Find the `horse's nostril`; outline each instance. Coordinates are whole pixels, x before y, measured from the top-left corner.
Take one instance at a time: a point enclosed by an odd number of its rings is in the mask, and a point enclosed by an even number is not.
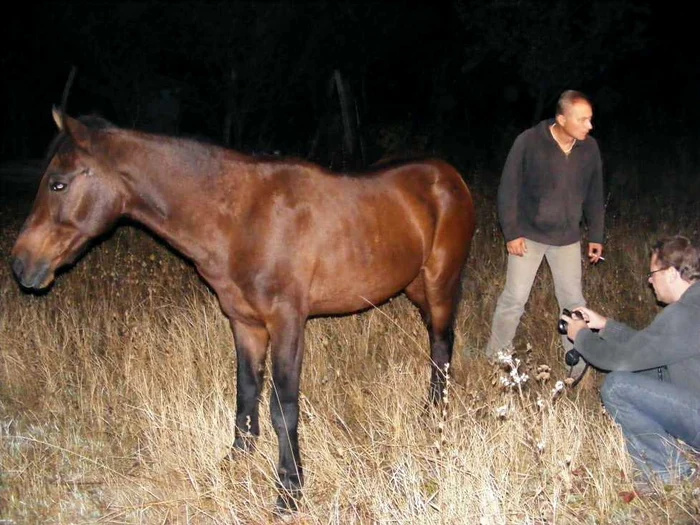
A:
[[[21,278],[22,275],[24,270],[24,264],[22,260],[18,257],[15,257],[12,263],[12,268],[13,272],[17,278]]]

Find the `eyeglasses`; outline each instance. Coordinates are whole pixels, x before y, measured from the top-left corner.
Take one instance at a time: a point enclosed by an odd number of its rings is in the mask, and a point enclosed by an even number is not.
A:
[[[646,274],[646,279],[648,279],[652,277],[655,273],[669,269],[669,267],[664,267],[666,268],[662,268],[655,270],[651,271]]]

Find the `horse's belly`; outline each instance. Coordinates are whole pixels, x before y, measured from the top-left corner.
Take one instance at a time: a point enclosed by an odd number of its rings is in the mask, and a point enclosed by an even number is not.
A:
[[[379,265],[375,264],[353,266],[347,265],[330,269],[327,274],[316,275],[310,291],[309,302],[311,309],[311,315],[321,315],[349,313],[380,304],[399,293],[411,282],[417,277],[421,269],[422,261],[403,260]]]
[[[400,292],[417,277],[429,255],[434,234],[434,220],[431,213],[419,205],[400,200],[401,193],[384,195],[383,201],[373,194],[371,199],[362,206],[353,207],[351,212],[327,214],[335,219],[329,223],[319,222],[312,232],[321,234],[307,243],[307,253],[314,269],[311,279],[309,306],[318,314],[337,314],[353,312],[385,301]]]

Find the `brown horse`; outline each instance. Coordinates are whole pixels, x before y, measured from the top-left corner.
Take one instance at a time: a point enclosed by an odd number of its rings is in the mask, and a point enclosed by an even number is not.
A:
[[[109,230],[124,215],[144,225],[192,261],[201,275],[215,292],[232,328],[237,356],[236,448],[248,449],[259,434],[259,402],[268,343],[271,349],[273,384],[270,406],[272,423],[278,438],[279,507],[294,509],[304,483],[298,444],[299,394],[305,323],[309,316],[352,313],[383,302],[403,291],[419,309],[428,331],[432,358],[429,401],[439,403],[445,383],[444,368],[452,356],[454,320],[463,271],[475,225],[473,202],[465,182],[454,168],[440,159],[384,164],[363,174],[337,175],[305,161],[285,159],[261,160],[212,145],[121,129],[95,117],[72,118],[54,109],[54,119],[59,129],[31,214],[26,221],[12,251],[12,268],[21,286],[34,290],[49,287],[58,268],[73,261],[91,239]]]

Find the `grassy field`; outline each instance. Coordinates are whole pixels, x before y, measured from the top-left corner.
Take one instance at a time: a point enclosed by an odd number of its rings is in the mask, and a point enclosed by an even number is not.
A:
[[[555,328],[558,312],[547,265],[541,269],[516,340],[517,371],[530,377],[519,387],[504,387],[499,379],[509,374],[509,366],[489,366],[479,353],[488,335],[492,311],[504,281],[505,250],[496,219],[493,192],[475,189],[479,223],[465,280],[446,413],[424,411],[429,376],[427,336],[415,308],[402,296],[378,308],[351,316],[309,320],[302,383],[300,438],[307,480],[301,510],[286,521],[313,524],[391,523],[480,524],[527,524],[696,523],[700,521],[700,488],[679,486],[654,499],[631,497],[630,466],[620,432],[601,407],[598,389],[604,374],[592,371],[578,387],[557,390],[556,383],[567,377]],[[262,435],[256,452],[223,462],[233,440],[235,409],[235,357],[230,329],[213,296],[190,265],[142,231],[126,224],[87,254],[74,268],[60,276],[50,293],[38,296],[23,293],[13,280],[8,263],[0,265],[0,523],[142,523],[253,524],[274,522],[276,439],[268,419],[267,388],[262,408]],[[635,326],[645,326],[659,310],[644,279],[650,243],[662,234],[681,233],[697,237],[700,214],[695,208],[680,208],[671,201],[634,199],[616,205],[607,218],[606,263],[584,269],[584,291],[591,307]],[[15,201],[0,210],[0,248],[6,261],[27,207]]]

